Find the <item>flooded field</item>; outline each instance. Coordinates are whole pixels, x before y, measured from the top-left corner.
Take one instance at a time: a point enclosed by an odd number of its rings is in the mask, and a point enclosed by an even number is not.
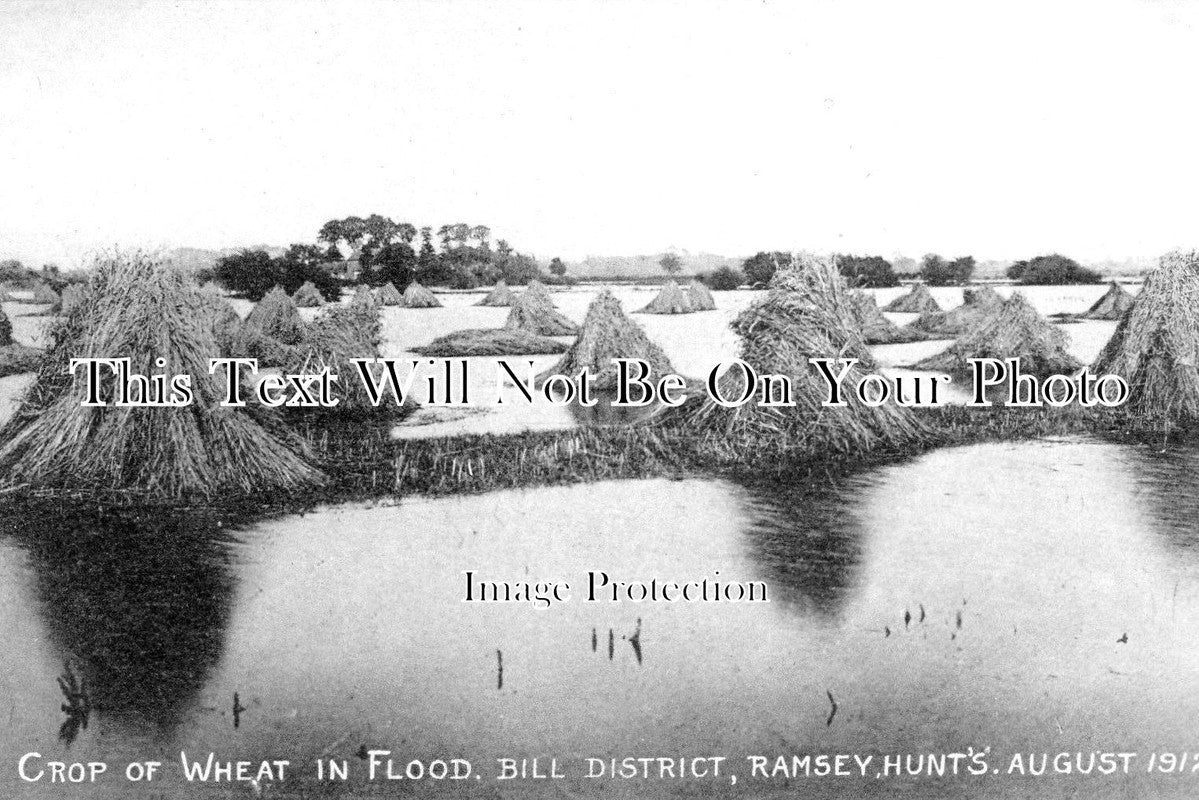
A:
[[[717,310],[683,315],[631,314],[648,335],[666,351],[676,371],[689,378],[704,378],[717,362],[737,357],[738,342],[729,325],[738,313],[765,293],[756,291],[713,292]],[[569,428],[579,423],[569,410],[538,400],[532,404],[520,403],[464,409],[426,409],[416,413],[395,430],[398,437],[415,438],[476,433],[494,433]],[[443,309],[384,308],[384,356],[417,358],[408,348],[429,344],[433,339],[461,329],[502,327],[509,309],[475,306],[486,292],[439,294]],[[996,287],[1003,297],[1020,290],[1041,314],[1082,313],[1104,293],[1106,285],[1068,286]],[[656,295],[657,287],[628,286],[555,288],[553,299],[560,311],[575,322],[582,322],[590,302],[602,288],[610,288],[628,313],[644,307]],[[936,340],[871,347],[886,375],[928,374],[902,368],[949,347],[953,340]],[[1093,361],[1114,330],[1115,322],[1085,321],[1061,326],[1070,337],[1069,351],[1085,363]],[[472,395],[490,400],[499,391],[493,358],[472,359]],[[946,310],[962,303],[961,288],[932,288],[932,295]],[[880,307],[907,291],[907,287],[873,290]],[[557,362],[558,356],[533,356],[536,372],[548,369]],[[969,397],[960,386],[949,386],[947,402],[964,402]],[[900,326],[914,320],[915,314],[886,314]],[[315,309],[301,310],[308,319],[317,314]],[[424,397],[418,382],[416,399]],[[1131,292],[1139,291],[1139,286],[1128,286]]]
[[[380,791],[451,796],[832,796],[1057,797],[1194,796],[1192,775],[1146,775],[1147,753],[1191,747],[1199,704],[1199,529],[1195,524],[1196,452],[1165,455],[1083,439],[962,447],[862,472],[836,485],[752,486],[719,481],[641,481],[526,490],[370,507],[341,506],[225,532],[195,520],[74,520],[44,515],[7,520],[0,544],[0,589],[3,599],[0,699],[7,708],[4,751],[124,764],[131,759],[161,758],[169,772],[158,790],[176,797],[179,750],[247,759],[289,759],[307,777],[316,758],[346,759],[357,791],[369,749],[391,750],[397,759],[467,758],[482,780],[397,782]],[[965,753],[971,748],[1005,774],[1015,754],[1137,752],[1134,775],[871,777],[753,777],[746,757],[829,753],[890,754]],[[622,581],[764,582],[771,602],[586,602],[588,569]],[[728,756],[719,780],[586,779],[587,758]],[[572,598],[540,610],[529,603],[463,603],[465,570],[487,581],[569,581]],[[557,757],[562,778],[495,783],[498,758]],[[70,788],[21,783],[6,767],[3,793],[106,797],[111,783]],[[55,679],[86,683],[91,711],[84,729]]]
[[[564,429],[581,424],[570,408],[555,406],[536,396],[534,403],[512,402],[500,407],[489,404],[501,389],[493,357],[470,359],[471,395],[482,402],[478,406],[457,409],[440,407],[419,410],[394,430],[397,438],[421,438],[454,435]],[[765,293],[754,291],[716,292],[716,311],[679,315],[635,314],[631,315],[666,352],[677,372],[689,378],[704,378],[717,362],[737,357],[738,341],[729,324],[738,313]],[[439,337],[462,329],[502,327],[509,309],[475,305],[487,292],[439,293],[443,308],[419,309],[384,307],[384,357],[420,358],[409,349],[425,345]],[[1004,297],[1020,290],[1042,314],[1081,313],[1106,291],[1102,286],[997,287]],[[876,345],[871,348],[884,372],[890,375],[923,375],[904,367],[947,348],[953,340],[932,340],[896,345]],[[1114,330],[1115,322],[1085,321],[1061,326],[1070,337],[1070,352],[1085,363],[1093,361]],[[16,340],[36,347],[45,345],[45,325],[54,318],[32,315],[44,307],[9,302],[3,307],[13,321]],[[553,298],[561,313],[580,324],[592,299],[605,287],[588,286],[554,290]],[[644,307],[656,294],[656,287],[610,286],[628,313]],[[6,418],[30,379],[27,375],[0,379],[0,419]],[[931,293],[945,309],[962,303],[961,288],[932,288]],[[537,374],[556,365],[559,355],[535,355],[510,359],[514,365],[532,359]],[[908,289],[900,287],[873,291],[881,307]],[[946,402],[965,402],[969,396],[961,385],[950,385],[945,393]],[[886,314],[900,326],[916,318],[916,314]],[[422,382],[414,385],[416,401],[428,400]],[[251,306],[247,301],[234,300],[235,306],[244,317]],[[320,309],[300,309],[305,319],[312,319]],[[518,397],[514,388],[508,388],[508,396]]]

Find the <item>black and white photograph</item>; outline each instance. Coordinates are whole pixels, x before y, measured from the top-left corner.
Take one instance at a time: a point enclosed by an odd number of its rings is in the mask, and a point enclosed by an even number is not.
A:
[[[336,798],[1195,798],[1199,785],[1199,4],[1176,0],[1073,2],[356,0],[0,0],[0,718],[0,798]]]

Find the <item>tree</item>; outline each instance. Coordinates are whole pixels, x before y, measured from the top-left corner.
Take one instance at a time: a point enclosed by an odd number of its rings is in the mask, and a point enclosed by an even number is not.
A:
[[[949,261],[936,254],[926,254],[921,263],[920,276],[925,283],[934,286],[961,285],[969,282],[975,268],[975,259],[971,256],[965,256]]]
[[[438,234],[441,239],[443,253],[448,253],[453,249],[465,246],[472,233],[472,227],[465,223],[453,223],[455,224],[441,226],[438,230]]]
[[[263,250],[243,250],[220,259],[214,269],[212,277],[232,292],[256,302],[277,284],[291,295],[304,283],[311,280],[326,299],[335,300],[340,296],[340,282],[333,274],[321,266],[326,254],[320,247],[310,244],[292,244],[280,258],[273,259]]]
[[[566,266],[559,257],[554,257],[549,264],[549,271],[554,275],[559,277],[564,276],[567,270]]]
[[[660,258],[659,263],[661,267],[667,274],[672,276],[678,274],[682,269],[682,260],[677,254],[671,253],[666,253]]]
[[[318,233],[318,241],[332,245],[344,242],[352,251],[357,252],[367,235],[367,222],[359,217],[352,216],[339,220],[331,220],[325,223]]]
[[[262,298],[279,280],[280,276],[276,265],[268,253],[262,250],[244,249],[236,253],[223,257],[217,262],[214,272],[215,279],[232,292],[256,302]]]
[[[745,276],[737,270],[729,266],[725,265],[708,274],[701,276],[702,281],[714,290],[736,290],[744,280]]]
[[[306,266],[316,266],[324,261],[324,253],[318,246],[310,244],[292,244],[287,249],[282,257],[284,263],[294,264]]]
[[[420,229],[422,243],[417,259],[417,279],[423,283],[433,283],[432,279],[437,273],[439,265],[439,259],[432,241],[432,229],[428,225]]]
[[[499,274],[508,284],[523,285],[534,279],[539,279],[543,277],[540,267],[535,259],[530,256],[518,252],[514,252],[499,265]]]
[[[343,256],[340,250],[336,244],[330,244],[324,254],[325,261],[343,261]]]
[[[789,267],[792,263],[792,257],[790,253],[778,251],[772,252],[761,251],[750,258],[745,260],[743,264],[743,269],[746,279],[752,284],[769,283],[777,268]]]
[[[398,237],[403,243],[411,245],[417,235],[417,228],[409,222],[402,222],[397,224],[396,229],[396,233]]]
[[[306,282],[312,282],[326,300],[335,301],[340,297],[341,283],[330,271],[321,266],[324,260],[324,253],[319,246],[308,244],[291,244],[283,256],[274,260],[272,266],[277,278],[277,282],[288,294],[292,294]]]
[[[489,249],[489,239],[491,232],[487,226],[479,225],[470,228],[469,238],[476,240],[478,248]]]
[[[7,283],[19,283],[25,281],[29,276],[29,272],[21,262],[13,258],[8,258],[0,262],[0,281]]]
[[[412,280],[418,268],[418,259],[416,253],[409,244],[402,242],[394,242],[387,245],[374,255],[369,269],[364,274],[364,280],[371,285],[393,284],[402,291]]]
[[[1007,270],[1007,276],[1024,285],[1054,285],[1100,283],[1103,277],[1097,272],[1083,267],[1075,261],[1063,255],[1055,253],[1054,254],[1038,256],[1030,260],[1014,262]]]
[[[838,269],[849,281],[852,285],[866,287],[889,287],[898,285],[899,281],[895,273],[891,263],[879,256],[836,255],[835,259]]]

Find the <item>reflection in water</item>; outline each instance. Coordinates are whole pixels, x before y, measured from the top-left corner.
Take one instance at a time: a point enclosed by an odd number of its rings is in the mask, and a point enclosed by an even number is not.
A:
[[[91,710],[111,719],[169,727],[178,722],[219,659],[231,602],[231,580],[223,543],[214,536],[214,526],[196,518],[87,512],[38,507],[3,515],[2,532],[28,552],[48,637],[61,651],[67,668],[58,681],[64,697],[61,737],[69,743],[86,726]]]
[[[638,665],[642,665],[642,654],[640,636],[641,638],[641,618],[638,616],[636,630],[632,636],[627,638],[634,652]]]
[[[1195,555],[1199,555],[1199,449],[1175,446],[1161,452],[1145,447],[1124,448],[1130,461],[1138,494],[1146,499],[1145,506],[1149,515],[1157,524],[1157,532],[1172,546]]]
[[[236,729],[240,727],[240,717],[242,713],[249,709],[241,704],[239,693],[234,691],[233,698],[233,705],[232,709],[233,721],[233,727]]]
[[[849,595],[862,554],[865,532],[851,508],[852,498],[864,496],[874,472],[836,480],[830,479],[808,483],[787,484],[774,482],[752,483],[744,486],[748,496],[743,506],[749,550],[770,587],[771,601],[795,604],[825,615],[835,616]]]
[[[77,737],[80,729],[87,729],[90,713],[91,703],[87,688],[86,678],[79,677],[69,661],[64,664],[64,672],[57,680],[64,699],[61,709],[66,716],[59,729],[59,737],[68,747]]]

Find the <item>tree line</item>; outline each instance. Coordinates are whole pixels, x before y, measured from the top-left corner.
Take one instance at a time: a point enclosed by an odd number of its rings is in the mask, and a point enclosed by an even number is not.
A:
[[[218,260],[211,276],[231,291],[256,301],[277,284],[291,293],[310,280],[327,299],[335,299],[347,283],[377,286],[392,282],[401,292],[411,282],[462,289],[491,285],[502,279],[511,284],[525,284],[534,279],[547,279],[534,257],[517,251],[504,238],[493,241],[490,227],[465,223],[418,227],[376,213],[365,217],[353,216],[327,221],[316,234],[316,244],[293,244],[277,258],[262,250],[243,250]],[[347,279],[339,262],[349,259],[358,261],[358,273]],[[559,258],[551,260],[549,271],[561,279],[567,270]]]
[[[915,277],[932,286],[952,286],[970,283],[977,265],[975,258],[968,255],[949,259],[937,254],[927,254],[917,263],[908,259],[901,259],[910,269],[900,272],[892,262],[880,256],[861,256],[849,254],[835,254],[835,259],[839,270],[852,285],[866,287],[889,287],[898,285],[901,277]],[[1083,267],[1073,260],[1058,253],[1015,262],[1007,268],[1006,276],[1022,285],[1045,285],[1099,283],[1103,278],[1098,272]],[[792,265],[792,253],[780,251],[761,251],[743,262],[742,275],[722,277],[726,283],[735,279],[755,285],[768,283],[778,269]]]

